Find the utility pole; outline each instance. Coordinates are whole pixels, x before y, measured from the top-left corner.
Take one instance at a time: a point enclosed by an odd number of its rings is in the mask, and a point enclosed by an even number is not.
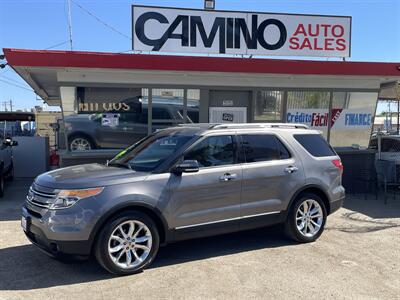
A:
[[[70,0],[65,0],[67,1],[68,11],[68,24],[69,36],[70,48],[71,52],[73,50],[72,37],[72,26],[71,9],[71,5]]]
[[[9,100],[10,108],[11,113],[13,110],[13,104],[11,99]]]

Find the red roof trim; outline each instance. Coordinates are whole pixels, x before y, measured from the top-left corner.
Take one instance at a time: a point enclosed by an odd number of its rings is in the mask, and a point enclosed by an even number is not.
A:
[[[16,67],[20,66],[29,67],[63,67],[92,68],[130,69],[145,70],[180,71],[226,72],[282,74],[317,75],[349,75],[372,76],[400,76],[400,63],[362,62],[315,61],[299,60],[259,59],[234,58],[157,55],[129,54],[90,52],[67,51],[31,50],[11,49],[3,49],[4,53],[9,64]]]

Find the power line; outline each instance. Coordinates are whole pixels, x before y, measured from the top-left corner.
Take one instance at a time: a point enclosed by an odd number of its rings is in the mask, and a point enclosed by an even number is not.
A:
[[[26,88],[26,86],[22,85],[26,83],[24,82],[22,83],[18,81],[7,76],[5,76],[1,74],[0,75],[1,76],[4,78],[2,79],[13,83]]]
[[[45,50],[49,50],[65,44],[69,42],[70,41],[66,41],[59,43],[44,49]]]
[[[121,32],[114,27],[102,20],[98,17],[85,8],[81,5],[73,0],[69,0],[81,9],[86,13],[105,26],[111,30],[124,37],[130,40],[132,40],[132,38],[125,34]]]
[[[23,87],[19,85],[12,83],[6,81],[2,79],[0,79],[1,82],[14,86],[21,89],[27,90],[33,92],[34,92],[33,90],[25,87]]]

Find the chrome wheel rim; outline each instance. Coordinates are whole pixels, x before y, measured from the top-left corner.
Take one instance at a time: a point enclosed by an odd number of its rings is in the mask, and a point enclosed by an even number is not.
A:
[[[302,202],[298,208],[296,215],[296,226],[298,231],[304,236],[309,238],[315,236],[320,230],[322,226],[323,220],[323,211],[319,203],[312,199],[307,199]]]
[[[76,138],[72,140],[70,146],[71,144],[71,150],[74,151],[81,151],[90,150],[91,148],[89,141],[83,138]]]
[[[150,229],[142,222],[135,220],[130,220],[122,223],[113,230],[108,242],[108,254],[114,264],[120,268],[125,269],[132,269],[144,262],[149,255],[152,248],[152,235]]]

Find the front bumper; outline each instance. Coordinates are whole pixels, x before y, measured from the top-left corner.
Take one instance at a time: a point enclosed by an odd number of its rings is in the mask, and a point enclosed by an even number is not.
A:
[[[91,247],[92,243],[89,238],[87,239],[80,239],[68,238],[69,236],[86,235],[85,233],[79,232],[79,227],[75,227],[76,231],[71,233],[60,226],[55,226],[51,219],[44,216],[42,217],[28,207],[26,204],[22,209],[22,217],[26,219],[26,229],[24,232],[28,239],[35,245],[47,253],[53,256],[69,255],[84,256],[89,256],[91,252]],[[57,231],[59,227],[65,230],[63,231]],[[55,237],[59,236],[59,238]]]

